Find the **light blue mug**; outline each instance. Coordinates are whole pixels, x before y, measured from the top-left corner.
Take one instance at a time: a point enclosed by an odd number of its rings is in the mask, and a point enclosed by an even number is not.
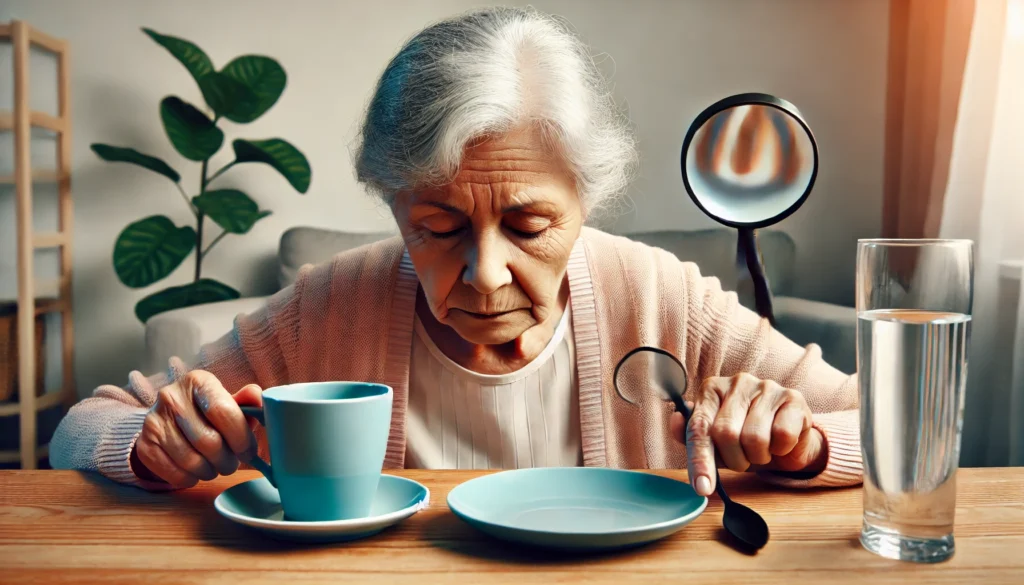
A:
[[[263,407],[242,407],[243,414],[254,418],[266,428],[272,466],[257,456],[248,462],[262,473],[279,492],[286,519],[296,521],[329,521],[368,517],[382,470],[390,428],[393,397],[393,388],[381,384],[357,382],[318,382],[278,386],[262,392]]]

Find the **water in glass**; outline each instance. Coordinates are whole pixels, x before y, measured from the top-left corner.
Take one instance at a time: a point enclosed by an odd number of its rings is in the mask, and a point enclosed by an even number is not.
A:
[[[864,512],[861,542],[865,547],[885,557],[922,562],[947,560],[954,552],[953,533],[958,462],[960,446],[971,317],[961,313],[906,309],[862,310],[858,316],[858,370],[860,378],[862,443],[864,455]]]

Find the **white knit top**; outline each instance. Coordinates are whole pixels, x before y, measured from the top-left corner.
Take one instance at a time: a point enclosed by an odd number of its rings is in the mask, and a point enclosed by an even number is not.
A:
[[[483,375],[464,368],[443,354],[434,343],[417,317],[411,355],[407,419],[406,467],[432,469],[503,469],[554,466],[582,466],[581,439],[574,350],[570,313],[568,306],[550,341],[542,352],[526,366],[512,373],[497,375]]]

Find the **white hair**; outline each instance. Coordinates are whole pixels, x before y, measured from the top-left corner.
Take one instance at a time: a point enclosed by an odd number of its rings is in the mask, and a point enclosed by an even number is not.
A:
[[[390,204],[398,191],[448,184],[455,178],[467,145],[478,138],[500,134],[527,124],[535,124],[568,165],[585,209],[591,212],[625,189],[637,164],[636,142],[627,120],[618,110],[605,81],[585,44],[561,20],[529,8],[494,7],[470,12],[429,26],[408,41],[386,67],[368,106],[355,156],[357,179]]]

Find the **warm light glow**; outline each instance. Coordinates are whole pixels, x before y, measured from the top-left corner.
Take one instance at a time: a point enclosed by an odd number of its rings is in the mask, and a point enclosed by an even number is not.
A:
[[[1007,33],[1010,39],[1018,40],[1024,37],[1024,0],[1008,0],[1006,18]]]

